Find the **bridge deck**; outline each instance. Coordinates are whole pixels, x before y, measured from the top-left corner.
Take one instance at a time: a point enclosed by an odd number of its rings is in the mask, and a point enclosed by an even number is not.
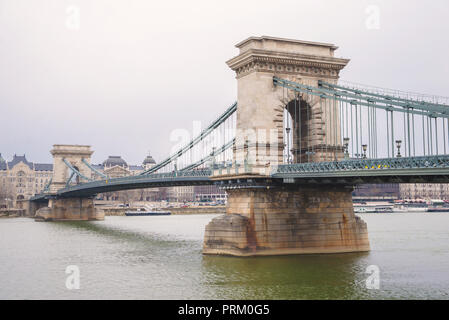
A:
[[[352,185],[363,183],[404,183],[449,182],[449,155],[402,158],[374,159],[353,159],[341,161],[329,162],[287,164],[274,167],[270,177],[260,177],[264,179],[269,178],[278,183],[301,183],[305,184],[314,183],[333,183]],[[134,189],[181,186],[204,185],[219,183],[211,179],[212,171],[208,169],[194,170],[124,177],[106,180],[100,180],[76,185],[59,190],[56,195],[43,194],[37,195],[30,200],[34,201],[42,200],[52,197],[89,197],[100,193]]]

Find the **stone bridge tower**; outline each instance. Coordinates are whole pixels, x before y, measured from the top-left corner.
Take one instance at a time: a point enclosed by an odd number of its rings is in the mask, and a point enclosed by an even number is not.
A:
[[[60,189],[64,188],[71,174],[70,168],[64,163],[64,159],[75,168],[84,176],[91,179],[91,171],[82,161],[84,158],[89,164],[93,153],[89,146],[79,145],[54,145],[52,150],[50,152],[52,155],[54,160],[53,171],[53,178],[50,187],[50,193],[56,193]],[[88,181],[80,181],[84,183]]]
[[[62,221],[97,220],[104,220],[104,213],[101,209],[95,208],[94,200],[91,196],[90,198],[50,198],[47,203],[36,204],[34,208],[29,211],[35,211],[35,219],[39,221]],[[90,169],[83,161],[83,159],[90,164],[92,152],[90,146],[80,145],[54,145],[51,153],[54,159],[53,176],[49,192],[52,195],[56,195],[58,190],[66,187],[67,181],[70,177],[72,172],[64,161],[68,163],[87,179],[90,179],[92,175]],[[83,183],[85,179],[77,177],[75,181]]]
[[[285,39],[262,36],[249,38],[236,45],[241,53],[226,63],[237,73],[238,96],[236,144],[234,154],[237,163],[250,162],[242,171],[236,168],[234,175],[214,175],[214,179],[227,181],[228,202],[225,215],[214,219],[206,226],[203,253],[208,254],[218,254],[242,256],[323,253],[337,253],[369,251],[369,243],[366,222],[355,216],[352,201],[352,186],[325,184],[321,185],[272,182],[268,177],[271,166],[283,163],[284,138],[284,115],[292,112],[292,101],[298,102],[300,117],[293,117],[293,149],[302,159],[292,159],[297,162],[331,161],[343,158],[343,147],[337,143],[342,140],[339,134],[339,115],[329,107],[325,113],[321,107],[321,97],[289,95],[288,91],[273,84],[273,76],[317,87],[320,80],[336,84],[340,72],[350,60],[334,57],[336,45]],[[306,151],[313,147],[312,157]],[[323,130],[331,125],[336,130]],[[328,123],[327,119],[333,119],[333,123]],[[252,182],[259,180],[258,186]],[[245,180],[248,184],[239,184]]]
[[[297,97],[288,95],[287,90],[273,85],[273,76],[312,86],[318,86],[318,81],[323,80],[332,83],[336,83],[340,72],[350,60],[333,57],[337,47],[332,44],[311,42],[262,36],[263,37],[251,37],[235,45],[240,50],[239,55],[226,62],[236,73],[238,90],[237,127],[235,156],[238,162],[242,162],[247,152],[256,174],[267,175],[267,167],[282,163],[284,143],[283,131],[284,111],[287,105]],[[330,141],[340,141],[340,137],[335,137],[336,131],[329,132],[328,137],[324,137],[325,119],[335,119],[334,114],[324,115],[319,104],[320,97],[310,96],[301,101],[303,117],[293,115],[293,151],[304,151],[314,146],[315,153],[312,158],[304,159],[294,159],[300,162],[327,160],[335,160],[323,152],[337,154],[340,159],[343,153],[342,147],[337,152],[335,143],[329,146]],[[293,152],[304,157],[305,152]],[[308,116],[304,122],[306,112]]]

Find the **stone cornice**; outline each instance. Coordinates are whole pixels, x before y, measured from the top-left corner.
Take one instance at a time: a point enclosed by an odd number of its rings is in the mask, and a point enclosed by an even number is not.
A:
[[[226,62],[228,66],[237,73],[237,78],[255,71],[262,72],[285,73],[300,74],[314,76],[320,75],[333,78],[338,77],[339,71],[345,67],[350,60],[346,59],[332,57],[280,52],[258,49],[250,49]]]
[[[75,156],[79,155],[84,156],[90,156],[94,153],[93,152],[88,145],[73,145],[59,144],[55,144],[50,152],[53,156],[58,155],[71,156]]]
[[[51,150],[50,153],[54,156],[85,156],[90,157],[93,153],[95,151],[88,150],[90,151],[84,151],[66,150],[62,150],[64,151],[58,150]]]
[[[333,44],[328,43],[316,42],[300,40],[283,38],[278,37],[266,36],[256,37],[258,36],[252,36],[240,42],[236,45],[237,49],[242,47],[246,44],[252,41],[257,41],[272,40],[278,42],[294,43],[306,45],[330,48],[333,50],[335,50],[339,48]]]

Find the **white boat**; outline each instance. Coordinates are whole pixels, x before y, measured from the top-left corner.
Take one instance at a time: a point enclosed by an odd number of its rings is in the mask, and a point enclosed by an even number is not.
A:
[[[396,203],[394,206],[394,212],[426,212],[428,211],[428,207],[427,203],[423,202],[406,202],[404,203]]]
[[[431,200],[427,211],[430,212],[449,212],[449,204],[442,200]]]
[[[393,206],[385,205],[367,205],[365,206],[354,206],[354,213],[392,213],[393,211]]]
[[[365,207],[361,207],[357,206],[358,207],[354,207],[354,213],[366,213],[367,211]]]

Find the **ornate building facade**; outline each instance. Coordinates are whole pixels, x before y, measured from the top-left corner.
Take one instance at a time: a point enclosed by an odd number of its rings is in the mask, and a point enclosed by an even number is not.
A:
[[[42,192],[50,181],[53,173],[53,164],[46,164],[29,162],[25,156],[14,155],[12,161],[7,161],[0,155],[0,206],[15,206],[17,200],[26,200],[38,193]]]
[[[399,188],[402,199],[411,199],[413,200],[418,199],[429,200],[433,199],[438,200],[449,200],[449,184],[401,184]]]
[[[396,184],[363,184],[358,186],[354,189],[353,196],[361,198],[366,197],[372,197],[379,198],[386,197],[395,199],[399,199],[401,197],[400,192],[400,185]]]
[[[376,184],[358,185],[353,194],[356,197],[387,197],[401,199],[418,200],[449,200],[449,184],[416,184]]]
[[[214,185],[209,185],[205,186],[195,186],[194,189],[195,201],[200,202],[223,202],[227,200],[227,195],[225,191]]]

